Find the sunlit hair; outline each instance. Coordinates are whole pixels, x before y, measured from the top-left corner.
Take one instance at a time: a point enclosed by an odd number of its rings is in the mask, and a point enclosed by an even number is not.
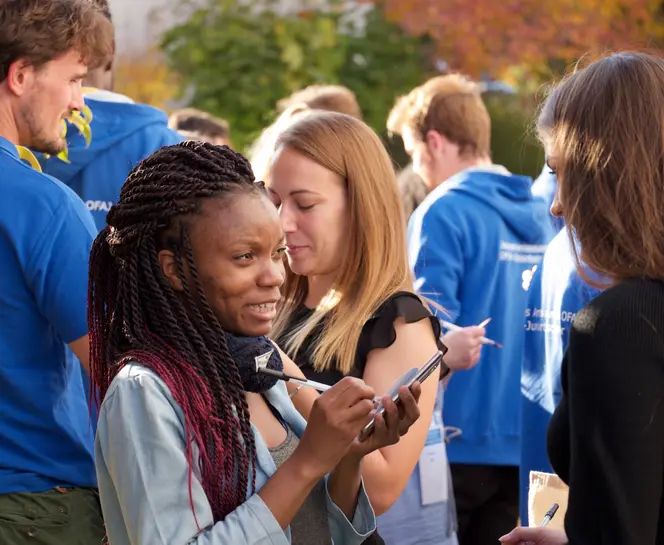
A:
[[[412,163],[397,174],[397,181],[402,200],[406,220],[408,220],[417,207],[421,204],[429,192],[427,185],[421,177],[413,171]]]
[[[275,154],[276,144],[279,135],[303,115],[313,111],[304,103],[291,106],[282,113],[273,124],[263,130],[260,136],[252,145],[247,155],[252,166],[252,169],[257,180],[267,180],[269,173],[270,165]]]
[[[230,139],[230,127],[228,121],[213,116],[207,112],[192,108],[184,108],[171,114],[168,121],[169,128],[179,132],[184,136],[190,139],[198,139],[212,142],[216,139]]]
[[[451,142],[458,145],[460,154],[471,157],[490,157],[491,120],[487,109],[482,99],[480,86],[471,80],[460,74],[449,74],[434,77],[397,100],[388,117],[387,128],[390,133],[401,135],[406,127],[419,139],[425,142],[428,131],[433,130],[443,135]]]
[[[363,116],[356,96],[349,88],[338,85],[328,85],[314,84],[298,91],[286,98],[279,100],[277,104],[277,112],[282,112],[290,108],[295,105],[304,104],[312,109],[337,112],[346,114],[362,120]]]
[[[581,259],[598,272],[615,280],[637,277],[664,278],[664,60],[659,56],[638,52],[623,52],[608,56],[570,74],[555,88],[542,108],[538,122],[538,132],[550,156],[555,157],[555,166],[559,184],[559,198],[567,222],[571,227],[570,234],[578,264]],[[593,282],[579,266],[581,273],[588,282]],[[574,240],[575,235],[582,250],[582,257]]]
[[[349,211],[349,218],[346,247],[341,268],[331,290],[316,309],[311,318],[287,335],[284,348],[292,356],[298,352],[306,338],[324,318],[328,318],[313,357],[315,368],[321,370],[335,367],[347,375],[353,366],[362,325],[372,317],[382,303],[399,290],[412,290],[412,280],[408,265],[406,246],[404,213],[391,161],[380,139],[366,124],[350,116],[331,112],[315,112],[299,120],[278,137],[277,149],[291,149],[345,179]],[[274,338],[285,334],[292,312],[303,302],[307,289],[307,278],[287,271],[287,278],[282,290],[283,298],[273,330]]]
[[[87,0],[3,0],[0,9],[0,81],[7,78],[10,66],[19,59],[23,59],[38,68],[62,55],[72,51],[80,54],[82,62],[92,69],[102,65],[114,50],[113,27],[103,11],[103,7]]]

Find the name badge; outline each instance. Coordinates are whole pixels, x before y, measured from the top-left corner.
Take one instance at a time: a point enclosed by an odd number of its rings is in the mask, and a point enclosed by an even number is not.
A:
[[[421,500],[423,506],[444,502],[448,500],[449,492],[448,485],[448,465],[444,440],[444,431],[443,427],[434,414],[427,436],[424,448],[419,460],[419,471],[421,491]]]

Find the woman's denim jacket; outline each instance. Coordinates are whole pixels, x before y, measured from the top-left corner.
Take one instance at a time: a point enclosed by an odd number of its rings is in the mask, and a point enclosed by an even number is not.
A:
[[[110,545],[287,545],[291,543],[289,529],[283,530],[258,494],[248,495],[247,501],[221,521],[214,524],[210,505],[195,470],[189,483],[189,466],[185,457],[185,437],[183,413],[163,381],[151,371],[135,363],[124,367],[113,381],[101,407],[95,444],[95,452],[100,498]],[[349,521],[327,494],[327,504],[329,532],[334,545],[360,545],[376,528],[376,518],[362,485],[353,520]],[[280,382],[266,393],[266,397],[298,436],[302,436],[306,423],[291,403],[284,383]],[[276,470],[271,454],[256,428],[252,426],[257,449],[256,489],[260,490]]]

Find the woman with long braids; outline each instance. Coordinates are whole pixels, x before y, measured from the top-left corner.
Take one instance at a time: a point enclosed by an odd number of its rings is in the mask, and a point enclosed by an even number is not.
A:
[[[375,528],[375,517],[362,486],[360,468],[363,455],[394,442],[418,417],[419,386],[402,390],[402,407],[388,403],[387,415],[372,437],[361,443],[356,438],[373,411],[374,390],[359,380],[348,378],[320,396],[311,413],[309,427],[290,403],[285,386],[256,373],[257,364],[280,370],[281,358],[268,339],[284,274],[282,256],[284,244],[277,211],[243,157],[227,148],[198,142],[187,142],[159,150],[132,170],[117,203],[108,213],[108,227],[99,234],[92,248],[89,311],[92,377],[102,398],[95,449],[101,501],[111,545],[200,544],[360,544]]]

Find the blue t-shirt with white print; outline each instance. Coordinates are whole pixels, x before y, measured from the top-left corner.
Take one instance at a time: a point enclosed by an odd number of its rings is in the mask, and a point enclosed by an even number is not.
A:
[[[0,493],[45,491],[56,486],[75,487],[96,487],[96,477],[93,459],[93,437],[80,366],[67,358],[65,345],[87,334],[87,298],[89,253],[96,230],[92,217],[81,200],[62,183],[33,169],[21,161],[14,145],[0,136],[0,170],[2,174],[2,197],[0,201],[0,416]]]

